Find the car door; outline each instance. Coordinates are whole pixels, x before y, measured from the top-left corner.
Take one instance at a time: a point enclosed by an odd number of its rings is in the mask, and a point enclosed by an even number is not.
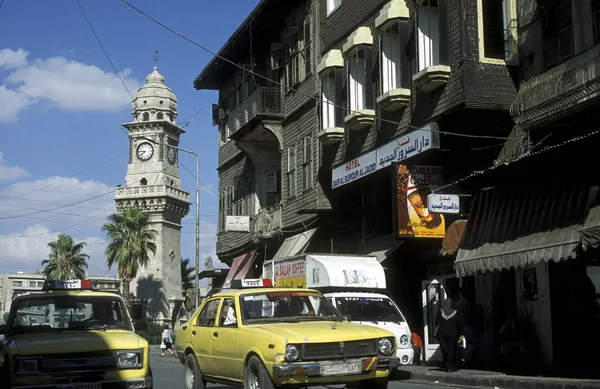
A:
[[[238,341],[241,329],[239,324],[241,317],[239,313],[239,306],[233,297],[225,297],[220,309],[218,326],[213,328],[211,339],[212,343],[211,350],[211,368],[214,376],[235,380],[242,380],[241,376],[243,361],[242,359],[245,354],[238,349]],[[236,322],[231,324],[227,324],[227,313],[231,307],[234,311]]]
[[[211,375],[212,373],[210,360],[211,356],[212,336],[213,329],[217,321],[217,314],[219,306],[221,302],[221,298],[215,298],[207,301],[204,305],[196,321],[191,328],[191,335],[190,340],[193,346],[198,363],[203,374]]]

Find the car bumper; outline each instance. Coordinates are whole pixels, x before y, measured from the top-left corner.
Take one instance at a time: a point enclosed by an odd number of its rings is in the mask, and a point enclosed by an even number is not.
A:
[[[410,348],[405,348],[397,349],[396,356],[399,360],[400,361],[400,365],[408,365],[413,363],[414,355],[414,351],[412,347]]]
[[[8,389],[52,389],[73,388],[77,389],[78,387],[85,388],[94,388],[94,385],[100,384],[101,389],[153,389],[153,377],[146,377],[140,379],[118,380],[105,381],[83,382],[60,384],[32,385],[34,386],[26,385],[12,386]]]
[[[339,378],[360,376],[362,374],[380,371],[385,371],[389,373],[390,370],[398,367],[400,363],[399,358],[391,356],[389,357],[372,357],[360,359],[363,369],[359,372],[349,374],[343,373],[339,374],[327,375],[322,375],[322,367],[331,363],[334,361],[304,362],[289,363],[273,365],[273,376],[276,378],[299,377],[301,376],[310,378],[313,377],[327,377],[325,378],[335,377]]]

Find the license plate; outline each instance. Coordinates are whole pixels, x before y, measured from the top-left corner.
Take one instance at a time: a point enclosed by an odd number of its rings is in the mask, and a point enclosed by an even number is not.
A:
[[[321,365],[320,371],[322,376],[346,375],[359,374],[362,372],[362,362],[349,362],[347,363],[339,363],[325,364]]]
[[[56,389],[101,389],[101,383],[71,383],[67,384],[61,384],[57,385]]]

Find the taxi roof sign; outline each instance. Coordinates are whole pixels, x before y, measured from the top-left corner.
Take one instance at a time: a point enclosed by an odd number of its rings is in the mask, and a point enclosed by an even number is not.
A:
[[[231,280],[231,288],[233,289],[250,288],[273,287],[272,281],[269,279],[244,279],[240,280]]]
[[[93,285],[91,280],[82,280],[76,279],[74,280],[46,280],[42,288],[43,291],[72,290],[93,290]]]

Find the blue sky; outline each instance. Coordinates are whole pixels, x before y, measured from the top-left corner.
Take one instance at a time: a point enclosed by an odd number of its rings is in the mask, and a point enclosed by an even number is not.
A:
[[[1,272],[35,271],[48,252],[46,245],[61,232],[88,243],[90,273],[107,274],[103,251],[107,242],[99,228],[112,211],[112,188],[123,183],[127,165],[128,144],[126,135],[117,125],[131,120],[131,100],[94,37],[76,1],[5,0],[0,11],[0,262]],[[119,0],[79,0],[119,73],[133,94],[152,70],[154,50],[159,50],[158,68],[179,100],[178,122],[182,125],[199,110],[216,101],[217,93],[213,91],[195,91],[192,81],[211,59],[210,55],[157,25]],[[259,0],[187,1],[130,0],[133,4],[172,28],[214,51],[218,50],[257,4]],[[206,110],[196,115],[186,129],[179,146],[196,151],[201,157],[200,180],[213,190],[217,190],[217,129],[211,126],[211,109]],[[201,251],[203,256],[214,254],[217,207],[217,197],[210,189],[201,190]],[[182,237],[182,256],[194,259],[194,208],[185,219]],[[194,196],[195,186],[193,177],[180,165],[183,188]],[[181,163],[195,171],[195,158],[181,153]],[[78,202],[76,206],[61,207]]]

